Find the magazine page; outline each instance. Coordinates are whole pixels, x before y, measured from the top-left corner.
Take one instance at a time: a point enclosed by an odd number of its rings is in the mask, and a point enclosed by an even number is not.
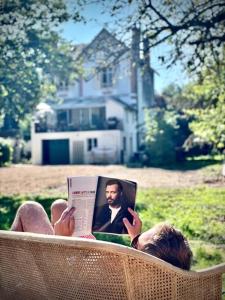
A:
[[[75,231],[72,236],[81,236],[90,234],[92,231],[92,222],[95,202],[96,194],[97,187],[98,177],[93,177],[67,177],[68,185],[68,203],[69,207],[75,207],[76,209],[74,214],[75,222]]]
[[[133,221],[133,216],[128,212],[128,207],[134,209],[135,204],[136,192],[137,185],[135,182],[113,178],[99,177],[98,184],[94,213],[93,222],[93,226],[92,230],[95,232],[101,232],[115,234],[127,234],[127,231],[123,223],[123,218],[127,218],[131,224]]]

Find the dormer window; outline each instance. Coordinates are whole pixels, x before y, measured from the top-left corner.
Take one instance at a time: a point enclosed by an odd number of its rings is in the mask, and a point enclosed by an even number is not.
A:
[[[103,68],[101,72],[101,86],[102,88],[111,87],[113,83],[113,72],[111,67],[107,67],[109,68]]]

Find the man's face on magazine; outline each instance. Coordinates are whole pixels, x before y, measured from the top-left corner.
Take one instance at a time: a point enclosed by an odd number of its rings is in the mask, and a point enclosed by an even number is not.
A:
[[[121,204],[121,192],[118,185],[117,184],[113,184],[111,185],[107,185],[106,188],[106,197],[108,204],[112,206],[116,206]]]

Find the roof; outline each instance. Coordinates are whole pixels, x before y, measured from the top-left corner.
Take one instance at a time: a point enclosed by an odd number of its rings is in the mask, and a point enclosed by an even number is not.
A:
[[[52,101],[48,101],[48,103],[51,107],[51,108],[56,110],[67,109],[83,108],[94,107],[101,107],[106,105],[107,101],[114,101],[122,105],[128,109],[131,110],[136,110],[135,103],[135,102],[132,98],[127,95],[121,95],[111,96],[106,95],[108,96],[89,97],[79,98],[72,98],[63,100],[61,103],[53,103]]]
[[[91,56],[96,54],[96,52],[100,51],[104,52],[105,58],[104,56],[104,61],[108,61],[106,60],[110,58],[110,63],[121,56],[126,52],[130,50],[125,44],[117,39],[114,35],[104,28],[97,34],[97,35],[87,46],[82,49],[82,53],[80,54],[79,58],[83,57],[84,58],[90,58]]]

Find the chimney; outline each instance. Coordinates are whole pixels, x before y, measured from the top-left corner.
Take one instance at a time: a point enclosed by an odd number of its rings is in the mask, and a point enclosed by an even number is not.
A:
[[[143,53],[144,67],[149,68],[150,68],[150,54],[149,39],[145,37],[143,40]]]
[[[131,91],[132,93],[137,95],[137,68],[139,64],[140,58],[140,29],[135,26],[132,29],[132,36],[131,55]]]
[[[149,40],[146,36],[143,40],[143,63],[142,67],[143,85],[143,106],[146,108],[151,108],[154,104],[154,75],[150,65],[150,49]]]

